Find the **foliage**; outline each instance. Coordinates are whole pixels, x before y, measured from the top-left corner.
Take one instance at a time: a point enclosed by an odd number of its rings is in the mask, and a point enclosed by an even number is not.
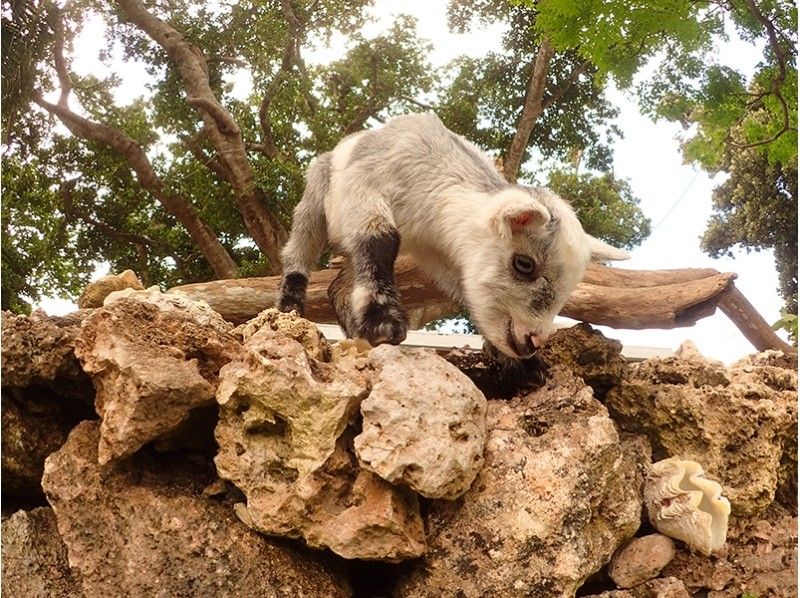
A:
[[[782,329],[787,331],[791,340],[792,340],[796,346],[798,342],[798,314],[789,312],[786,310],[781,310],[781,318],[773,324],[773,329],[778,330]]]
[[[626,181],[617,179],[610,173],[599,176],[588,174],[579,175],[568,171],[554,170],[549,174],[548,187],[570,202],[586,232],[604,240],[617,247],[631,248],[642,243],[650,233],[650,220],[646,218],[639,207],[639,202]]]

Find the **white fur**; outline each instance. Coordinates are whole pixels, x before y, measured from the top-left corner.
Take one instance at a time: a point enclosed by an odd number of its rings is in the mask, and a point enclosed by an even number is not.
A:
[[[363,237],[397,228],[402,239],[400,252],[412,254],[422,269],[444,292],[467,307],[477,327],[492,344],[513,358],[522,356],[509,342],[509,332],[518,347],[524,347],[526,336],[541,344],[552,328],[552,321],[581,277],[592,255],[601,260],[626,258],[627,254],[585,234],[570,205],[549,190],[507,184],[496,171],[491,160],[475,146],[446,129],[434,114],[398,116],[379,129],[357,133],[342,140],[328,156],[328,172],[323,172],[325,162],[310,166],[306,193],[296,209],[292,235],[283,253],[284,270],[307,272],[320,255],[320,236],[344,254],[351,254]],[[530,256],[539,264],[539,277],[534,281],[520,280],[511,267],[514,254]],[[357,312],[369,301],[370,288],[356,285],[351,294],[352,309]],[[508,222],[524,211],[532,215],[523,230],[513,230]],[[319,219],[324,215],[326,230],[296,222],[298,218]]]

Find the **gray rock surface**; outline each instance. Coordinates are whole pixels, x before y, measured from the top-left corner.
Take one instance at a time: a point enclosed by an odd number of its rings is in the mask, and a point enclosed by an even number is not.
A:
[[[250,530],[236,519],[230,505],[203,497],[202,490],[214,478],[210,464],[192,459],[190,454],[180,453],[159,456],[158,461],[144,451],[111,468],[98,465],[99,423],[85,422],[74,429],[64,447],[47,459],[43,484],[55,513],[61,535],[68,548],[71,566],[80,572],[85,596],[210,597],[220,596],[251,597],[293,596],[326,598],[349,596],[349,587],[336,572],[314,555],[276,544]]]
[[[361,403],[362,431],[354,440],[355,451],[362,466],[390,482],[404,484],[425,497],[454,499],[466,492],[482,467],[485,438],[486,399],[467,376],[432,351],[423,349],[407,350],[396,346],[384,345],[369,351],[371,388],[369,396]]]
[[[507,401],[489,401],[487,417],[488,433],[484,467],[468,492],[456,501],[434,501],[430,506],[426,521],[430,548],[416,568],[398,584],[395,595],[403,598],[451,595],[473,598],[488,596],[523,596],[572,597],[585,578],[607,563],[615,549],[639,528],[641,515],[636,464],[622,453],[619,436],[604,407],[592,397],[592,390],[564,369],[553,369],[546,386],[530,394]]]

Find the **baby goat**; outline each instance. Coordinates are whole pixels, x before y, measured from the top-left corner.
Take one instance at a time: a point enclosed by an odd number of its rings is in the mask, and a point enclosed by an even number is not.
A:
[[[394,282],[393,265],[399,252],[412,254],[422,271],[445,293],[467,308],[476,326],[488,342],[507,355],[517,359],[530,356],[549,334],[553,319],[584,274],[588,262],[627,259],[627,254],[586,234],[570,206],[550,190],[506,183],[483,151],[447,129],[435,114],[414,114],[393,118],[379,129],[360,132],[344,138],[333,150],[320,156],[308,167],[306,191],[296,208],[290,238],[282,253],[283,276],[278,309],[303,313],[309,272],[327,246],[348,257],[353,272],[345,272],[328,289],[340,323],[349,337],[363,337],[372,344],[403,342],[409,324]]]

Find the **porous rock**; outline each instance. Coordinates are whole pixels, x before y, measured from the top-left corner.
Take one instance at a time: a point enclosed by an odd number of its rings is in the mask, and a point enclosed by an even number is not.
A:
[[[722,484],[735,514],[758,513],[773,501],[778,483],[780,463],[786,448],[796,444],[797,409],[796,404],[797,375],[793,371],[766,365],[741,365],[727,369],[720,363],[694,355],[651,359],[629,366],[625,379],[609,392],[605,402],[612,416],[624,430],[646,434],[650,440],[656,461],[674,456],[701,462],[708,476]]]
[[[525,596],[572,597],[585,578],[609,561],[613,551],[639,527],[641,514],[635,466],[621,451],[619,436],[604,407],[592,397],[592,390],[566,370],[555,368],[546,386],[531,394],[506,401],[489,401],[487,416],[487,437],[485,464],[469,491],[456,501],[435,501],[430,505],[425,524],[430,548],[412,572],[400,581],[394,595],[406,598],[441,595],[457,595],[469,598],[488,596]]]
[[[74,341],[84,312],[75,320],[48,317],[44,312],[37,310],[29,316],[12,314],[6,311],[2,312],[2,352],[0,356],[2,375],[0,379],[2,386],[23,388],[33,385],[48,386],[65,395],[83,395],[88,381],[74,353]]]
[[[608,575],[616,583],[617,587],[624,589],[631,588],[658,576],[661,571],[674,557],[676,551],[674,542],[668,537],[661,534],[652,534],[633,539],[615,553],[608,568]]]
[[[83,596],[79,572],[70,569],[66,546],[59,535],[53,510],[44,506],[30,511],[18,511],[2,522],[2,581],[3,595],[9,598],[79,598]]]
[[[665,577],[650,580],[642,584],[630,589],[609,591],[589,596],[586,598],[692,598],[682,581],[673,577]]]
[[[3,388],[0,409],[2,413],[2,448],[0,455],[2,466],[2,491],[4,497],[27,498],[42,497],[41,481],[45,458],[63,444],[73,426],[79,421],[70,406],[66,405],[64,399],[43,386],[33,386],[25,389],[15,388]]]
[[[483,464],[485,429],[486,399],[465,374],[430,350],[401,350],[398,346],[382,345],[369,352],[371,387],[370,395],[361,403],[362,433],[355,438],[354,446],[361,465],[389,482],[405,484],[424,497],[454,499],[466,492]]]
[[[248,525],[267,534],[303,538],[310,546],[327,547],[345,558],[397,560],[419,556],[426,546],[416,498],[409,490],[390,485],[371,472],[360,469],[352,450],[353,434],[345,431],[368,392],[364,357],[343,354],[329,363],[312,358],[300,343],[264,326],[247,339],[242,354],[221,370],[217,396],[221,415],[215,433],[219,449],[215,462],[220,476],[234,483],[245,495],[248,503],[237,505],[237,513]]]
[[[84,422],[74,429],[64,447],[47,459],[43,484],[57,519],[61,535],[68,548],[70,565],[80,572],[84,593],[88,596],[143,596],[164,597],[215,596],[261,596],[336,597],[349,595],[348,587],[332,569],[313,555],[303,554],[287,546],[280,546],[250,530],[235,518],[231,506],[202,496],[202,490],[214,477],[210,463],[191,461],[186,453],[163,454],[155,461],[148,452],[141,452],[110,469],[99,465],[97,449],[100,432],[98,422]]]
[[[556,330],[541,349],[535,354],[549,366],[561,365],[568,368],[593,389],[597,398],[602,398],[608,390],[620,382],[624,374],[627,364],[626,360],[621,356],[622,344],[619,340],[606,338],[600,331],[585,323],[581,323],[571,327]]]
[[[234,328],[234,334],[240,337],[243,342],[248,340],[255,333],[265,327],[289,337],[300,343],[312,359],[329,362],[331,358],[331,347],[315,324],[305,319],[292,314],[280,312],[272,307],[261,312],[254,318]]]
[[[242,347],[231,333],[232,327],[204,303],[191,301],[177,294],[163,295],[154,287],[144,291],[125,290],[112,293],[105,299],[105,306],[96,310],[85,321],[75,344],[75,350],[96,389],[95,407],[102,419],[99,452],[100,464],[124,458],[149,442],[178,427],[194,409],[213,404],[219,370]]]
[[[705,595],[709,598],[737,598],[746,595],[762,598],[787,598],[797,596],[797,569],[798,519],[779,505],[774,503],[760,515],[753,517],[731,517],[726,547],[716,555],[709,558],[679,546],[676,556],[662,571],[663,575],[681,579],[692,595]]]
[[[110,274],[102,277],[86,286],[77,301],[79,308],[94,308],[101,307],[106,297],[112,292],[130,288],[136,290],[143,290],[144,288],[141,282],[132,270],[126,270],[119,274]]]

